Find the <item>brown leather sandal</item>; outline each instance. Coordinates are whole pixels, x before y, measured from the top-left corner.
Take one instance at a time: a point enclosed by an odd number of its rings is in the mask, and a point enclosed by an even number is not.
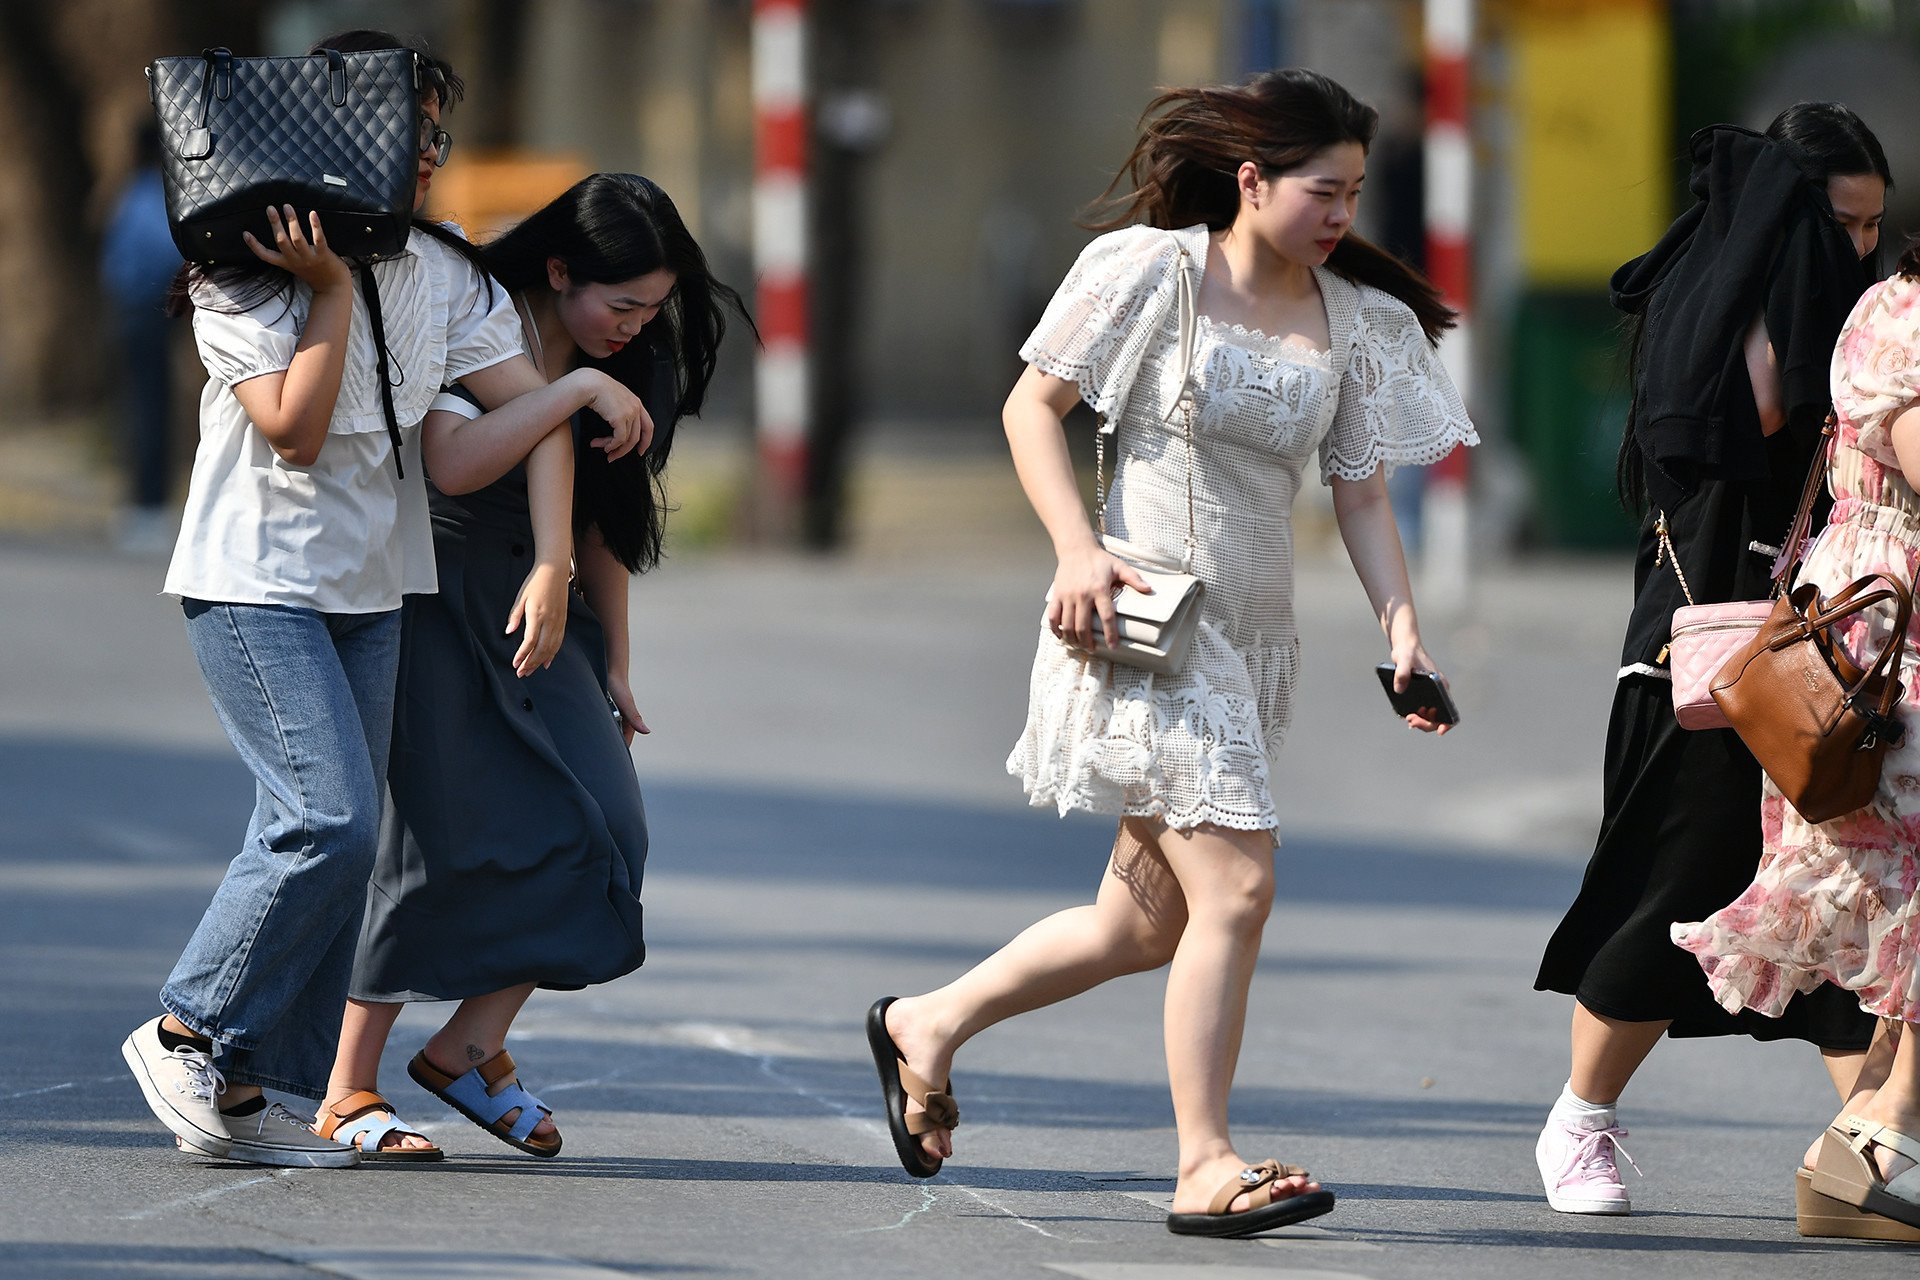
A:
[[[867,1035],[881,1083],[889,1127],[897,1155],[906,1171],[915,1178],[929,1178],[939,1173],[944,1162],[927,1154],[918,1137],[939,1130],[951,1131],[959,1127],[959,1108],[952,1094],[952,1081],[937,1089],[910,1069],[886,1027],[885,1014],[896,997],[883,997],[870,1008],[867,1019]]]
[[[1283,1165],[1272,1159],[1244,1169],[1216,1193],[1207,1213],[1169,1213],[1166,1226],[1171,1233],[1219,1238],[1233,1238],[1249,1236],[1322,1215],[1332,1210],[1336,1199],[1331,1191],[1304,1192],[1276,1199],[1273,1184],[1287,1177],[1311,1178],[1307,1171],[1299,1166]],[[1248,1195],[1249,1208],[1239,1212],[1228,1212],[1233,1200],[1243,1194]]]
[[[443,1150],[432,1144],[424,1148],[384,1148],[380,1145],[390,1133],[426,1137],[400,1119],[395,1108],[377,1092],[363,1090],[352,1093],[336,1104],[319,1107],[313,1129],[320,1137],[358,1147],[362,1161],[404,1162],[435,1162],[445,1158]],[[384,1121],[376,1117],[383,1112],[388,1116]]]
[[[408,1062],[408,1074],[415,1082],[492,1135],[522,1151],[545,1158],[559,1155],[563,1140],[557,1132],[549,1138],[536,1138],[532,1131],[543,1117],[551,1117],[551,1109],[520,1085],[512,1057],[504,1050],[456,1078],[440,1070],[420,1051]],[[519,1114],[511,1124],[504,1117],[517,1109]]]

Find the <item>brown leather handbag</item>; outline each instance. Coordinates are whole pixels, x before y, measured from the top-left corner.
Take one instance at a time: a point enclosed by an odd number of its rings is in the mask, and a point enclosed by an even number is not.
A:
[[[1810,824],[1824,822],[1867,806],[1875,793],[1887,749],[1901,743],[1905,729],[1894,709],[1902,691],[1898,678],[1912,606],[1908,587],[1884,574],[1859,577],[1829,599],[1821,599],[1816,583],[1802,584],[1780,599],[1752,641],[1730,659],[1711,681],[1711,694],[1736,732],[1786,798]],[[1840,647],[1832,628],[1843,619],[1887,601],[1895,604],[1894,628],[1872,663],[1862,670]]]

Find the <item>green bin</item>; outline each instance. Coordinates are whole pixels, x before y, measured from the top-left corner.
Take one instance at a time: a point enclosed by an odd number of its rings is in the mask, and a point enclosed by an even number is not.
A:
[[[1627,372],[1620,313],[1611,307],[1604,292],[1535,290],[1521,296],[1511,346],[1511,435],[1534,482],[1530,527],[1540,545],[1573,549],[1616,549],[1634,546],[1638,522],[1621,508],[1614,491],[1615,460],[1627,410]]]

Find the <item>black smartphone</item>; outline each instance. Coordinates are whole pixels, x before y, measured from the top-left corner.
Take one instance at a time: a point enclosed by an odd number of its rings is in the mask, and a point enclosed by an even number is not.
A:
[[[1393,686],[1396,668],[1392,662],[1385,662],[1375,669],[1396,715],[1421,715],[1437,724],[1454,725],[1460,723],[1460,716],[1445,687],[1440,681],[1436,672],[1413,671],[1405,692],[1396,692]],[[1438,713],[1430,716],[1429,711]]]

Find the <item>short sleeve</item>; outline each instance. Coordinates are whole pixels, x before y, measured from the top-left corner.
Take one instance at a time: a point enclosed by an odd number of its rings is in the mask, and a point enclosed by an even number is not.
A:
[[[429,406],[428,412],[450,412],[470,421],[481,417],[485,410],[476,397],[463,387],[456,385],[442,390]]]
[[[1363,287],[1347,362],[1342,374],[1334,421],[1320,448],[1321,478],[1329,485],[1334,477],[1361,481],[1380,468],[1437,463],[1459,445],[1477,445],[1479,439],[1455,385],[1411,310],[1396,298],[1376,289]]]
[[[1111,417],[1129,388],[1131,377],[1162,318],[1159,303],[1171,292],[1163,288],[1177,264],[1181,245],[1175,235],[1155,228],[1134,225],[1102,236],[1087,245],[1050,302],[1037,326],[1020,349],[1020,358],[1044,372],[1077,384],[1082,398],[1101,415]]]
[[[1833,356],[1831,387],[1836,415],[1855,429],[1854,447],[1886,467],[1900,468],[1891,437],[1892,420],[1920,398],[1920,282],[1896,276],[1871,288],[1858,302],[1842,330]]]
[[[286,371],[291,365],[307,308],[305,289],[296,289],[292,297],[280,290],[244,311],[233,311],[235,296],[206,279],[197,279],[191,287],[194,337],[201,360],[213,380],[229,387],[258,376]]]
[[[448,277],[448,315],[446,378],[451,381],[523,353],[523,330],[509,292],[458,254],[449,252],[443,256]]]

